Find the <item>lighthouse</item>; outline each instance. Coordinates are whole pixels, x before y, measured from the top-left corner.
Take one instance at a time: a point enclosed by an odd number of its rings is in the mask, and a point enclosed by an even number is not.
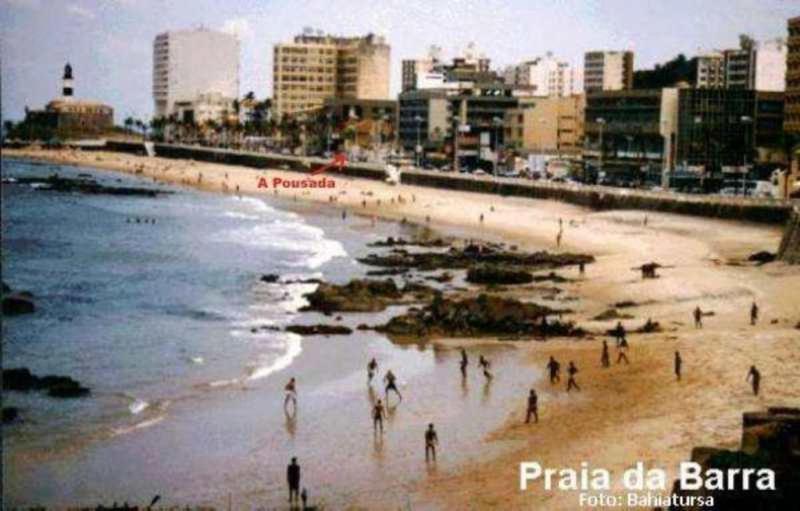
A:
[[[62,80],[62,98],[66,100],[72,99],[73,95],[73,77],[71,64],[67,63],[64,68],[64,72]]]

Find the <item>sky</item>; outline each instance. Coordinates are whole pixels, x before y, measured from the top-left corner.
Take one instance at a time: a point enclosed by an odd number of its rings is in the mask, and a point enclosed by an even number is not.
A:
[[[442,46],[445,58],[455,55],[471,41],[491,60],[494,69],[552,52],[558,58],[580,67],[585,50],[628,49],[635,51],[635,69],[644,69],[683,53],[689,57],[701,50],[736,47],[740,33],[747,33],[759,40],[786,37],[786,19],[800,15],[800,0],[291,0],[0,0],[0,78],[3,119],[22,119],[25,107],[39,108],[60,94],[60,79],[64,64],[69,61],[74,69],[76,98],[102,100],[115,108],[115,121],[120,124],[128,115],[148,120],[154,111],[151,93],[153,38],[163,31],[203,26],[233,32],[241,40],[240,94],[253,90],[259,98],[271,96],[272,45],[290,40],[307,26],[337,35],[361,35],[371,32],[385,36],[391,46],[391,92],[394,97],[400,89],[401,59],[423,57],[430,45]]]

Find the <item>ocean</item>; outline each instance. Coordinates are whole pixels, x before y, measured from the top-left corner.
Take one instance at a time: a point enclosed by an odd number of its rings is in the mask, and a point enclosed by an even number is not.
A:
[[[270,196],[239,197],[166,186],[122,173],[3,159],[2,222],[3,281],[13,289],[33,292],[37,309],[34,314],[3,318],[3,367],[29,367],[34,374],[67,374],[92,390],[90,397],[62,401],[39,393],[3,392],[4,406],[17,406],[24,420],[3,427],[5,502],[7,506],[74,506],[127,501],[141,506],[160,494],[162,505],[202,505],[228,508],[280,507],[286,504],[285,467],[292,455],[298,457],[311,501],[336,508],[353,502],[368,508],[420,504],[413,485],[430,470],[451,470],[508,446],[482,444],[484,436],[506,419],[511,409],[524,407],[527,387],[541,375],[515,358],[514,347],[483,349],[494,362],[496,380],[487,385],[476,368],[463,383],[458,370],[459,352],[426,344],[399,345],[373,331],[356,331],[349,336],[303,337],[282,330],[287,324],[337,323],[337,319],[299,310],[315,284],[262,283],[260,275],[277,273],[284,280],[322,279],[339,283],[365,275],[368,269],[355,260],[375,250],[366,244],[389,236],[410,236],[414,227],[350,215],[344,222],[334,205],[308,205]],[[152,198],[55,192],[13,182],[18,177],[48,176],[54,173],[67,177],[90,176],[105,185],[149,187],[171,193]],[[403,402],[390,408],[384,436],[374,437],[370,415],[373,400],[383,391],[377,381],[388,367],[399,376]],[[436,423],[442,445],[437,467],[425,469],[423,434],[428,422]],[[340,323],[349,326],[383,323],[400,309],[373,314],[344,314]],[[298,414],[283,413],[284,385],[292,375],[298,379]],[[374,355],[381,367],[373,388],[366,385],[366,363]]]

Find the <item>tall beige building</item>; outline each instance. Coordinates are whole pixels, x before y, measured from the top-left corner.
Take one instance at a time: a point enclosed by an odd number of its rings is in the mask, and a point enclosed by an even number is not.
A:
[[[588,92],[632,89],[633,83],[633,51],[596,51],[586,53],[584,61],[584,91]]]
[[[583,146],[584,128],[585,94],[560,97],[556,96],[546,97],[528,97],[520,98],[519,107],[505,111],[505,121],[506,143],[508,147],[513,147],[525,153],[568,155],[574,156],[580,153]]]
[[[275,45],[273,67],[274,109],[278,120],[285,115],[294,115],[322,108],[326,98],[350,99],[389,99],[389,81],[390,47],[382,37],[371,34],[361,37],[337,37],[329,35],[297,35],[292,42]]]

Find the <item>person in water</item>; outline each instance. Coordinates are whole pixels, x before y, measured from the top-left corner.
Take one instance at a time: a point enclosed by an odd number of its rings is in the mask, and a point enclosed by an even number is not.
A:
[[[296,382],[295,378],[293,376],[285,386],[285,390],[286,394],[284,404],[284,408],[286,409],[290,400],[296,410],[297,405]]]
[[[367,368],[368,372],[368,382],[370,385],[372,381],[376,372],[377,372],[378,366],[376,359],[373,357],[368,364]]]

